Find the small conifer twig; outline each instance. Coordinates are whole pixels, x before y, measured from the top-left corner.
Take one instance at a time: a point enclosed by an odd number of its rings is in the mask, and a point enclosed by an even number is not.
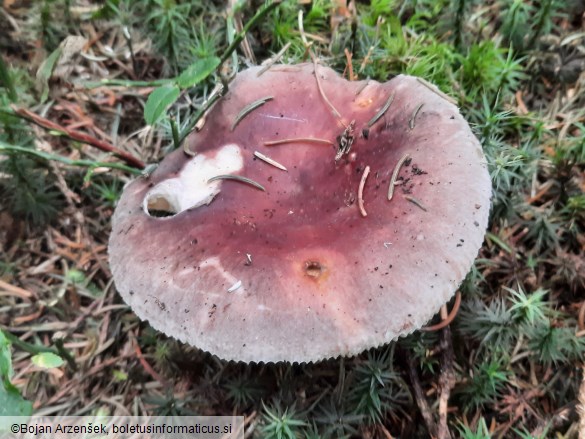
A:
[[[439,410],[438,439],[451,439],[448,423],[448,404],[451,390],[454,386],[455,382],[455,376],[453,364],[454,362],[454,355],[452,343],[452,334],[449,326],[445,326],[442,330],[440,344],[442,354],[441,359],[441,374],[439,380],[440,393],[439,400]],[[441,312],[443,318],[447,321],[447,307],[443,306]],[[460,293],[458,292],[459,301],[460,299]]]
[[[343,121],[340,113],[330,101],[326,95],[322,87],[319,77],[317,69],[317,65],[318,65],[316,57],[311,51],[310,53],[311,57],[313,61],[314,69],[314,73],[318,89],[322,98],[329,108],[334,116],[346,127],[347,127]]]
[[[221,69],[221,65],[230,57],[232,52],[236,49],[243,40],[248,31],[264,18],[266,15],[281,3],[281,0],[275,0],[270,3],[265,5],[259,9],[255,15],[247,22],[242,31],[237,33],[233,41],[225,51],[220,58],[221,62],[217,69],[218,71]]]
[[[460,307],[461,301],[461,294],[458,290],[456,293],[455,300],[453,307],[450,313],[438,324],[422,328],[420,330],[428,332],[433,332],[442,329],[446,327],[453,321],[457,314]]]
[[[145,169],[145,164],[141,160],[128,153],[117,148],[105,141],[96,138],[88,134],[62,126],[30,111],[24,108],[20,108],[13,105],[11,107],[15,114],[43,128],[56,131],[72,139],[95,147],[105,152],[111,153],[124,161],[130,166],[139,169]]]
[[[303,11],[301,8],[298,12],[298,23],[299,31],[301,38],[303,44],[305,48],[305,51],[309,49],[311,45],[308,41],[305,34],[304,30],[303,19]]]
[[[273,65],[281,59],[286,51],[290,47],[292,43],[289,41],[289,42],[285,44],[281,50],[271,58],[269,60],[262,68],[257,74],[257,77],[261,76],[264,73]]]
[[[348,78],[350,81],[354,81],[357,79],[354,74],[352,61],[353,53],[350,53],[348,49],[346,47],[344,50],[345,57],[346,55],[348,74]]]
[[[415,358],[413,355],[406,355],[408,366],[408,372],[414,392],[414,396],[428,431],[431,437],[437,437],[437,426],[435,422],[429,405],[422,388],[416,367]]]
[[[98,162],[91,160],[75,160],[55,154],[51,154],[46,152],[10,144],[0,141],[0,152],[9,152],[29,155],[38,158],[49,161],[56,161],[71,166],[85,167],[94,169],[97,168],[102,168],[117,169],[137,175],[141,175],[141,171],[135,167],[131,167],[118,162]]]
[[[581,305],[579,310],[578,317],[578,324],[580,331],[585,331],[585,300]]]
[[[585,432],[585,366],[581,366],[582,373],[582,377],[579,392],[578,398],[579,402],[579,409],[576,410],[579,414],[580,418],[579,426],[579,430],[580,434]]]
[[[134,346],[134,350],[139,361],[142,366],[146,372],[163,386],[163,388],[168,389],[170,388],[169,382],[159,374],[155,371],[145,358],[140,347],[137,339],[134,333],[130,332],[131,336],[130,337],[131,341]]]

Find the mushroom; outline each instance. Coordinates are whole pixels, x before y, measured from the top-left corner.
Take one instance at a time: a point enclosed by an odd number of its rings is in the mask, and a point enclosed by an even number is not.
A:
[[[260,68],[251,68],[237,75],[226,95],[211,110],[201,131],[191,133],[184,148],[168,155],[150,176],[137,179],[126,187],[115,212],[109,247],[110,263],[117,289],[136,314],[164,333],[225,359],[249,362],[305,362],[356,354],[410,333],[425,324],[454,293],[469,270],[482,243],[490,208],[491,184],[481,146],[456,107],[433,86],[417,78],[401,75],[383,84],[375,81],[348,82],[331,69],[311,64],[277,65],[258,76]]]

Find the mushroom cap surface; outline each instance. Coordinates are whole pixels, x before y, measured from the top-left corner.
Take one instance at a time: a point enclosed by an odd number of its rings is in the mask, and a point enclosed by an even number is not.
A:
[[[186,139],[194,157],[179,149],[168,155],[149,177],[138,178],[126,187],[114,214],[109,249],[110,264],[118,291],[139,317],[166,334],[228,360],[263,362],[310,362],[332,357],[353,355],[396,339],[424,325],[452,295],[468,272],[482,244],[490,209],[491,183],[481,146],[457,108],[415,77],[399,76],[383,84],[373,81],[348,82],[331,69],[319,65],[317,72],[325,95],[342,116],[342,122],[335,117],[319,91],[312,64],[274,66],[258,77],[259,66],[238,74],[227,93],[208,113],[204,127]],[[339,139],[352,120],[356,123],[350,152],[335,162]],[[386,197],[395,166],[406,153],[411,157],[400,169],[392,201]],[[240,181],[220,179],[209,182],[212,177],[225,174],[247,177],[263,185],[265,192]],[[358,187],[367,166],[371,170],[363,188],[364,217],[358,207]],[[266,147],[265,142],[300,138],[326,139],[334,145],[303,140]],[[256,150],[287,167],[286,172],[253,157]],[[151,215],[152,210],[165,210],[177,213],[163,218]],[[393,95],[393,101],[385,112],[380,111]],[[368,128],[368,122],[378,113],[379,119]]]

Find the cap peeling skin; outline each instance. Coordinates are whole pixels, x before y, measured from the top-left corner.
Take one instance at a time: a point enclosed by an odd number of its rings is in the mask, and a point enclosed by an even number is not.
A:
[[[143,207],[146,213],[150,209],[178,213],[191,208],[196,208],[210,203],[219,192],[219,182],[208,182],[208,180],[218,175],[240,171],[243,166],[243,159],[238,146],[233,143],[220,147],[213,157],[201,155],[197,156],[185,164],[183,170],[174,178],[170,178],[162,181],[149,190],[143,201]]]
[[[257,78],[258,67],[239,73],[227,93],[210,112],[203,128],[186,139],[193,158],[179,149],[166,157],[151,177],[135,180],[125,190],[115,212],[109,250],[111,267],[118,290],[137,315],[168,335],[230,360],[265,362],[287,361],[304,362],[352,354],[389,342],[424,325],[452,295],[468,272],[481,245],[489,214],[491,186],[482,149],[456,107],[413,77],[399,76],[388,82],[348,82],[326,67],[317,68],[323,91],[342,117],[341,121],[334,116],[318,91],[312,64],[273,67]],[[356,121],[351,151],[336,162],[339,138],[351,121]],[[410,157],[401,168],[391,202],[386,197],[395,165],[407,153]],[[208,179],[224,174],[246,177],[264,186],[265,193],[241,181]],[[254,109],[231,128],[243,108],[269,95],[274,98]],[[363,189],[365,216],[358,209],[358,188],[367,165],[371,168]],[[264,142],[302,138],[324,139],[336,145],[308,141],[266,146]],[[255,150],[288,168],[286,172],[254,157]],[[369,123],[394,94],[391,105],[363,135]],[[171,217],[150,216],[153,210],[171,211]]]

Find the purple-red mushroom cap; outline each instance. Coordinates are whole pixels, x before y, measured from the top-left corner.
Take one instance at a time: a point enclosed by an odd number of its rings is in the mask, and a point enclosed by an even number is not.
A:
[[[138,178],[126,187],[115,212],[109,247],[110,264],[118,291],[139,317],[166,334],[228,360],[251,362],[307,362],[353,354],[390,342],[423,326],[457,290],[481,247],[490,209],[491,183],[480,144],[455,106],[431,85],[411,76],[399,76],[383,84],[373,81],[348,82],[331,69],[318,66],[320,92],[312,63],[292,66],[274,66],[259,76],[260,68],[251,68],[237,75],[226,95],[211,109],[201,130],[190,135],[184,148],[169,154],[149,177]],[[391,183],[394,192],[390,201],[388,195]]]

